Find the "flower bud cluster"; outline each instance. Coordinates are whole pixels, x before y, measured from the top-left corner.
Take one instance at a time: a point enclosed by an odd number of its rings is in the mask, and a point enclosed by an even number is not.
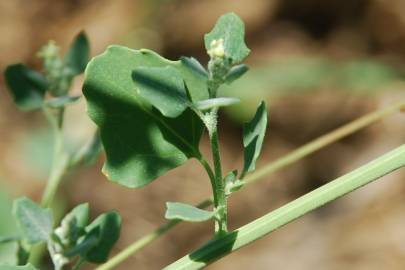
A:
[[[53,96],[60,96],[65,95],[70,87],[73,77],[69,69],[65,67],[64,63],[60,57],[59,52],[59,48],[54,41],[50,41],[47,45],[43,46],[37,55],[43,60],[44,69],[47,79],[49,83],[49,90]]]
[[[210,45],[210,49],[207,52],[210,57],[210,60],[208,64],[209,78],[208,85],[210,92],[211,97],[216,97],[216,92],[219,86],[225,82],[226,77],[231,67],[231,61],[227,56],[225,51],[224,42],[222,38],[217,40],[213,40]]]
[[[64,252],[70,248],[75,245],[79,237],[79,229],[77,225],[77,220],[75,216],[69,213],[62,221],[60,226],[55,229],[53,235],[52,239],[49,241],[48,246],[50,251],[51,257],[56,269],[62,269],[64,265],[68,264],[70,261],[69,257],[64,256]]]

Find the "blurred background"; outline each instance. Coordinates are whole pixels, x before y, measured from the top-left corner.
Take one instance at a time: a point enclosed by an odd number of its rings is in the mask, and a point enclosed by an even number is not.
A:
[[[110,44],[120,44],[135,48],[151,48],[171,59],[193,55],[204,64],[208,59],[203,46],[203,34],[210,30],[219,16],[228,11],[235,11],[246,22],[247,44],[253,50],[247,62],[251,69],[242,79],[221,90],[223,95],[235,95],[242,99],[242,103],[221,114],[221,148],[226,172],[242,165],[241,129],[243,122],[252,116],[260,100],[266,100],[269,108],[269,124],[259,168],[305,143],[366,113],[388,105],[405,97],[405,0],[228,0],[183,1],[177,0],[58,0],[0,0],[0,70],[12,63],[23,62],[34,68],[42,69],[36,53],[48,40],[53,39],[65,50],[75,35],[84,29],[90,37],[92,56],[99,54]],[[400,170],[288,225],[267,237],[213,264],[207,269],[405,269],[405,171]],[[405,137],[405,115],[396,114],[336,143],[237,193],[230,200],[230,227],[234,229],[402,144]],[[141,189],[131,190],[107,181],[100,171],[103,161],[102,156],[95,166],[71,173],[60,191],[57,202],[59,209],[68,209],[81,202],[89,201],[93,216],[110,209],[117,209],[123,217],[122,235],[115,249],[115,253],[164,222],[165,201],[196,203],[210,195],[210,184],[203,170],[193,160]],[[10,218],[11,199],[24,194],[38,200],[41,195],[52,159],[52,132],[41,113],[23,113],[16,109],[0,76],[0,235],[12,233],[15,227]],[[160,269],[210,239],[213,225],[207,222],[199,224],[182,224],[115,269]],[[67,109],[66,137],[72,150],[88,138],[94,129],[85,112],[85,104],[83,100]],[[0,261],[7,261],[9,248],[4,246],[0,248]],[[82,78],[75,81],[74,92],[80,95]],[[207,150],[206,138],[200,147]]]

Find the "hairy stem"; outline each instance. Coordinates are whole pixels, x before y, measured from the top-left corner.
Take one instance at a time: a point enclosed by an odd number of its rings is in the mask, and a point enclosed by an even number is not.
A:
[[[268,164],[250,175],[246,177],[245,181],[249,184],[259,181],[265,176],[282,169],[307,156],[333,143],[358,131],[386,117],[399,112],[405,108],[405,101],[403,101],[370,113],[343,126],[306,144],[286,155]],[[120,252],[103,265],[97,268],[97,270],[107,270],[112,269],[146,246],[153,242],[160,234],[153,238],[150,238],[150,241],[142,241],[144,239],[154,235],[169,224],[172,224],[168,230],[164,230],[166,232],[180,222],[175,221],[171,221],[162,225],[152,232],[133,243]],[[205,208],[213,204],[213,199],[205,199],[205,207],[199,207],[201,208]]]
[[[228,234],[214,239],[195,251],[187,255],[165,268],[167,270],[193,270],[203,268],[215,261],[237,250],[283,226],[307,213],[324,205],[365,185],[393,171],[405,166],[405,144],[394,150],[355,170],[279,208]]]
[[[214,194],[216,194],[217,200],[215,204],[215,207],[218,212],[219,218],[215,220],[215,231],[218,236],[227,232],[227,197],[226,199],[224,184],[222,174],[221,161],[219,148],[219,144],[217,128],[210,133],[210,141],[213,158],[214,167],[215,175],[215,187]]]

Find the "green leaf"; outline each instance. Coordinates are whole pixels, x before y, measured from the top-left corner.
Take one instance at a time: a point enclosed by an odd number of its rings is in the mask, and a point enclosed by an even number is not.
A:
[[[230,69],[226,77],[225,83],[230,84],[234,81],[238,79],[243,75],[249,70],[248,66],[244,64],[239,64],[241,65],[234,66]]]
[[[244,125],[243,132],[244,158],[244,169],[242,175],[255,169],[255,165],[256,161],[260,154],[266,130],[267,124],[267,112],[266,107],[264,102],[261,103],[257,110],[255,115],[252,120]]]
[[[18,226],[22,232],[23,238],[27,240],[29,244],[34,244],[48,240],[51,234],[52,230],[52,225],[53,221],[52,214],[50,209],[44,209],[34,202],[26,197],[22,197],[14,201],[13,208],[13,213],[16,220]]]
[[[240,99],[231,97],[221,97],[217,98],[213,98],[196,102],[195,105],[199,110],[208,110],[214,108],[229,106],[236,104],[240,102]]]
[[[37,109],[42,107],[45,93],[48,87],[48,83],[45,77],[41,74],[37,72],[30,69],[22,64],[15,64],[7,67],[5,71],[5,78],[6,82],[14,101],[19,109],[26,111]]]
[[[61,96],[59,97],[53,98],[49,100],[45,101],[45,105],[52,108],[60,108],[70,104],[74,103],[80,99],[80,96]]]
[[[106,261],[111,250],[113,246],[119,238],[121,225],[121,218],[119,214],[115,211],[111,211],[103,214],[94,220],[91,224],[86,227],[86,231],[88,235],[96,234],[98,237],[97,245],[89,250],[85,256],[85,259],[90,262],[97,263],[102,263]]]
[[[71,75],[75,76],[84,72],[84,71],[89,60],[89,50],[90,52],[89,43],[86,35],[83,31],[77,35],[77,36],[66,54],[64,58],[64,65],[68,68]]]
[[[139,95],[131,76],[133,70],[140,67],[163,67],[170,66],[174,68],[180,73],[188,88],[190,97],[192,102],[208,98],[208,91],[206,87],[206,78],[179,61],[170,61],[149,50],[133,50],[120,46],[111,46],[106,52],[92,60],[89,64],[86,71],[83,92],[88,103],[88,113],[92,120],[99,126],[102,140],[106,153],[106,160],[103,171],[110,180],[129,187],[139,187],[147,184],[169,170],[181,165],[190,158],[200,156],[198,146],[203,128],[202,122],[190,109],[186,109],[178,118],[166,118]]]
[[[69,214],[72,214],[76,219],[76,224],[77,226],[82,228],[86,226],[88,224],[89,218],[89,204],[87,203],[83,203],[73,208]]]
[[[246,45],[244,40],[245,36],[245,29],[243,21],[234,13],[227,13],[220,17],[217,22],[215,26],[211,32],[206,34],[204,38],[206,51],[210,50],[211,45],[212,41],[216,40],[223,39],[223,43],[225,52],[225,56],[231,59],[232,64],[237,64],[243,61],[247,57],[250,52]]]
[[[214,218],[215,216],[215,212],[211,211],[207,211],[187,204],[175,202],[167,202],[166,205],[167,209],[165,214],[165,218],[170,220],[177,219],[190,222],[200,222],[209,220]]]
[[[78,255],[82,257],[86,257],[87,253],[96,246],[97,246],[100,240],[100,229],[96,228],[87,233],[86,235],[82,237],[78,244],[64,252],[64,256],[69,257],[74,257]]]
[[[182,76],[176,68],[169,66],[164,67],[136,67],[132,73],[132,77],[138,90],[138,94],[160,111],[165,116],[174,118],[179,116],[190,105]]]
[[[224,180],[225,184],[225,194],[228,196],[232,193],[237,191],[243,187],[245,183],[245,181],[238,179],[237,178],[237,170],[235,170],[230,172],[225,176]]]
[[[22,266],[18,266],[0,265],[0,270],[38,270],[35,267],[30,264],[29,264]]]
[[[198,60],[192,57],[187,57],[183,56],[179,58],[181,59],[180,60],[183,64],[184,65],[193,70],[201,75],[205,77],[208,77],[208,73]]]

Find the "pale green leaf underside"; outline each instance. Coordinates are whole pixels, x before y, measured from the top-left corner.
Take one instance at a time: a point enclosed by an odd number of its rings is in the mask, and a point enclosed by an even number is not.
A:
[[[266,130],[267,124],[267,112],[266,107],[263,101],[258,108],[255,115],[252,120],[244,125],[243,132],[244,158],[244,173],[249,172],[254,170],[256,161],[260,154]]]
[[[194,206],[182,203],[174,202],[167,202],[166,205],[167,209],[165,214],[165,218],[171,220],[177,219],[190,222],[200,222],[209,220],[214,218],[215,216],[215,212],[209,211],[194,207]]]
[[[106,160],[103,171],[110,180],[129,187],[139,187],[147,184],[169,170],[179,166],[192,157],[199,155],[198,144],[204,126],[196,115],[188,109],[177,118],[166,118],[148,102],[137,93],[136,87],[131,75],[133,70],[140,67],[173,67],[180,73],[188,88],[190,97],[193,102],[208,98],[208,92],[206,88],[206,77],[186,66],[181,61],[170,61],[149,50],[133,50],[120,46],[111,46],[102,54],[91,61],[86,70],[83,91],[88,103],[88,113],[92,120],[99,126],[102,140],[106,153]]]
[[[174,118],[179,116],[188,107],[190,103],[188,99],[183,79],[179,71],[175,68],[170,66],[164,67],[139,67],[134,69],[132,73],[132,77],[137,88],[138,94],[151,104],[165,116]]]
[[[211,32],[206,34],[204,38],[205,43],[205,47],[207,51],[210,49],[211,41],[216,40],[223,39],[224,45],[225,55],[231,59],[233,64],[237,64],[243,61],[247,57],[251,50],[246,46],[244,39],[245,39],[245,29],[243,21],[234,13],[228,13],[221,16],[218,20],[215,26]]]
[[[240,99],[232,97],[219,97],[217,98],[213,98],[196,102],[195,105],[199,110],[207,110],[209,109],[222,107],[229,106],[236,104],[240,102]]]
[[[234,66],[230,69],[226,77],[226,83],[229,84],[238,79],[242,76],[249,70],[248,66],[244,64],[239,64],[241,65]]]
[[[89,218],[89,211],[90,211],[88,203],[83,203],[79,205],[78,205],[74,208],[73,208],[69,214],[72,214],[76,219],[76,224],[77,226],[82,228],[86,226],[88,224]]]
[[[13,213],[24,238],[31,244],[35,244],[44,241],[48,240],[52,230],[53,221],[52,216],[50,209],[44,209],[42,208],[31,200],[27,198],[23,197],[15,200],[13,207]]]
[[[59,97],[53,98],[49,100],[45,101],[45,105],[52,108],[60,108],[73,103],[77,102],[80,98],[80,96],[61,96]]]

